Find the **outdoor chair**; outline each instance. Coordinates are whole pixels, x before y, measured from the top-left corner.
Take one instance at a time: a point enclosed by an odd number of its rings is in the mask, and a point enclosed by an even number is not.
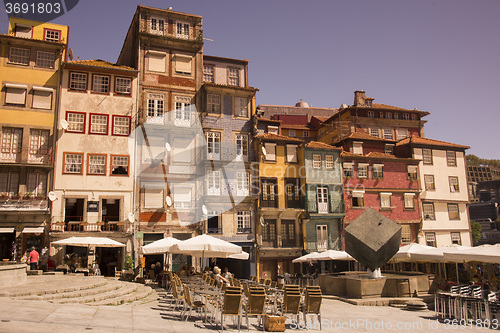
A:
[[[182,314],[181,312],[181,318],[182,320],[182,315],[186,313],[189,308],[189,313],[186,314],[186,322],[190,316],[193,309],[198,312],[201,310],[204,312],[204,321],[206,321],[207,317],[207,308],[205,304],[201,301],[193,301],[191,296],[191,292],[188,286],[184,285],[183,287],[184,291],[184,298],[185,306],[183,312]]]
[[[321,329],[321,312],[322,296],[321,289],[317,286],[310,286],[306,288],[305,302],[303,308],[304,322],[307,328],[307,315],[316,315],[319,323],[320,331]]]
[[[180,305],[185,306],[184,303],[184,295],[180,294],[178,290],[177,280],[172,287],[173,302],[175,302],[173,309],[175,310]],[[182,316],[182,310],[181,312],[181,318]]]
[[[242,296],[241,292],[237,293],[228,292],[226,291],[223,297],[223,301],[220,308],[221,320],[221,330],[224,331],[224,317],[227,316],[232,316],[232,317],[236,316],[238,320],[238,331],[240,331],[241,321],[241,314]]]
[[[246,322],[247,330],[249,329],[249,317],[254,316],[259,318],[258,324],[262,326],[263,331],[264,327],[263,317],[265,313],[266,300],[267,296],[264,288],[250,288],[250,295],[247,301],[244,314],[246,318]]]

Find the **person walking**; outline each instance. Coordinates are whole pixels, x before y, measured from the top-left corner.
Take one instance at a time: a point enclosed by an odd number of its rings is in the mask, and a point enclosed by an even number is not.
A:
[[[39,254],[36,250],[34,246],[31,247],[31,253],[30,251],[29,256],[30,270],[37,270],[38,263],[39,259]]]

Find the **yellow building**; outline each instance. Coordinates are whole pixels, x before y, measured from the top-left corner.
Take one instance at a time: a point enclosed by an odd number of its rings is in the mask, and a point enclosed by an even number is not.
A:
[[[302,221],[305,213],[305,200],[303,188],[303,153],[300,144],[304,142],[299,139],[268,132],[255,137],[255,143],[259,165],[260,191],[256,228],[257,242],[256,260],[258,276],[275,280],[278,275],[295,274],[297,268],[292,264],[292,260],[302,255],[303,245]]]
[[[0,133],[2,149],[0,153],[0,211],[4,216],[0,223],[0,256],[5,259],[20,258],[27,249],[34,245],[40,252],[48,243],[47,233],[50,222],[49,201],[46,195],[51,186],[53,162],[54,116],[57,111],[60,76],[59,70],[66,48],[68,37],[68,27],[59,25],[12,18],[9,23],[9,35],[0,35]]]

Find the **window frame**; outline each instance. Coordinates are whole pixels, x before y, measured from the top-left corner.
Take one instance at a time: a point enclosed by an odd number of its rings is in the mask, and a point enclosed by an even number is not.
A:
[[[451,243],[454,244],[458,245],[462,245],[461,237],[461,233],[459,232],[450,232]],[[458,236],[459,237],[454,237],[454,236]],[[456,240],[456,244],[455,242]]]
[[[7,62],[9,64],[25,66],[30,66],[31,60],[31,49],[27,48],[26,48],[11,46],[9,49],[9,54]],[[21,59],[27,59],[27,63],[23,62],[18,62],[12,61],[14,55],[12,54],[13,50],[23,50],[23,52],[27,51],[27,58],[26,55],[15,55],[15,57],[19,57]]]
[[[368,177],[368,170],[369,164],[367,163],[357,163],[357,178],[362,179],[367,179]],[[360,172],[364,169],[363,173]]]
[[[228,67],[227,72],[227,80],[228,86],[234,86],[239,87],[240,85],[240,76],[241,78],[240,71],[242,69],[233,67]],[[237,80],[237,83],[235,84],[231,82],[235,80]],[[234,74],[238,73],[237,74],[237,75]]]
[[[220,196],[222,193],[222,175],[220,170],[211,170],[206,173],[206,195]]]
[[[207,113],[221,115],[222,113],[222,105],[221,101],[222,99],[220,94],[217,94],[207,93],[206,107]]]
[[[379,195],[380,206],[380,210],[389,210],[393,208],[392,205],[392,193],[388,193],[382,192]]]
[[[248,98],[243,97],[239,97],[235,96],[234,104],[233,117],[240,118],[248,118],[249,116],[249,104],[250,102]],[[242,115],[242,110],[246,110],[245,115]]]
[[[327,155],[329,154],[325,155],[325,169],[330,170],[332,170],[334,167],[334,156],[332,155]]]
[[[111,135],[116,136],[120,136],[127,137],[130,135],[131,131],[131,116],[121,115],[112,115],[112,124]],[[116,121],[114,120],[118,118],[124,118],[128,119],[128,127],[127,134],[116,134],[115,131],[115,127],[116,122]]]
[[[411,235],[411,225],[409,224],[401,224],[401,243],[407,244],[405,243],[411,243],[412,238]]]
[[[87,92],[88,90],[88,73],[74,71],[70,71],[72,72],[69,72],[68,81],[68,90],[76,92]],[[73,81],[74,83],[72,76],[73,74],[85,76],[85,89],[81,89],[73,87],[72,86]],[[78,84],[81,84],[81,82],[78,82]]]
[[[276,162],[277,160],[276,152],[277,150],[277,144],[272,142],[264,142],[263,145],[264,143],[263,147],[264,147],[266,151],[266,155],[264,155],[264,162]],[[273,152],[270,155],[270,153],[267,147],[272,147]],[[268,157],[271,155],[274,157],[272,158]]]
[[[433,165],[433,150],[429,148],[422,148],[422,160],[423,164],[428,165]],[[427,155],[426,156],[426,151],[429,154]]]
[[[207,149],[206,151],[207,155],[207,159],[212,160],[221,160],[222,158],[222,140],[223,136],[221,132],[219,131],[212,131],[210,130],[205,132],[205,137],[207,145]]]
[[[355,209],[359,208],[363,208],[365,207],[364,192],[359,192],[352,191],[351,196],[351,208],[355,208]],[[356,205],[354,204],[355,202],[356,200]]]
[[[115,154],[111,154],[110,157],[110,165],[109,176],[128,177],[130,176],[130,156],[128,155]],[[113,174],[114,159],[116,157],[126,157],[127,159],[127,174]],[[122,165],[117,165],[120,166]]]
[[[61,42],[62,35],[62,31],[60,30],[52,29],[48,28],[44,28],[43,40],[45,41],[54,42]],[[55,41],[54,38],[50,37],[47,36],[48,33],[57,33],[58,35],[57,41],[56,39]]]
[[[378,138],[380,135],[380,129],[378,128],[371,128],[369,129],[370,133],[369,133],[370,135]],[[376,130],[376,135],[375,133]]]
[[[414,181],[418,180],[418,166],[416,165],[407,165],[407,180]],[[413,169],[414,167],[414,172],[410,169]]]
[[[91,92],[95,94],[98,94],[109,95],[111,90],[111,76],[109,75],[97,74],[93,73],[92,76],[92,83]],[[95,88],[96,84],[95,79],[99,77],[106,78],[107,78],[107,90],[106,92],[98,91]],[[106,85],[101,83],[97,83],[105,87],[106,87]]]
[[[107,154],[101,154],[87,153],[87,170],[86,174],[88,175],[95,176],[106,176],[107,174]],[[90,171],[91,163],[91,157],[93,157],[96,156],[104,157],[103,173],[91,173]],[[101,164],[96,164],[99,165]]]
[[[191,39],[191,33],[190,35],[191,27],[191,23],[186,21],[176,21],[174,26],[175,32],[176,37],[182,39],[187,39],[187,40]],[[181,25],[181,30],[179,33],[179,25]],[[185,29],[187,24],[187,32]]]
[[[251,217],[252,215],[250,210],[238,210],[236,214],[237,219],[237,234],[246,234],[251,233]]]
[[[458,176],[449,176],[449,181],[450,193],[460,193],[459,180]],[[452,184],[452,180],[456,180],[456,183]]]
[[[248,196],[250,193],[250,173],[247,171],[240,171],[235,173],[235,185],[236,195],[239,196]]]
[[[450,221],[457,221],[461,220],[460,218],[460,214],[459,205],[455,203],[449,203],[447,204],[448,216]],[[456,211],[451,211],[450,208],[452,207],[456,207]],[[451,214],[456,214],[456,216],[454,215]]]
[[[63,174],[82,175],[83,175],[84,163],[85,163],[84,154],[85,153],[71,152],[63,152]],[[81,156],[80,167],[80,172],[69,172],[66,167],[67,165],[67,155],[79,155]]]
[[[354,163],[350,163],[344,162],[342,165],[342,169],[343,177],[353,179],[354,177]]]
[[[321,169],[322,162],[322,158],[321,154],[313,154],[312,157],[312,165],[313,169]]]
[[[433,221],[436,220],[436,217],[434,203],[432,202],[422,202],[422,207],[423,219],[425,220],[429,220]],[[426,214],[426,209],[425,208],[426,206],[432,208],[430,212],[429,210],[427,213],[432,213],[430,214]]]
[[[287,144],[285,145],[285,149],[286,161],[285,159],[286,164],[295,164],[299,163],[298,154],[298,150],[299,146],[294,144]],[[295,153],[292,155],[289,154],[289,150],[291,153],[294,149]]]
[[[85,134],[86,132],[86,115],[88,115],[84,112],[70,111],[66,111],[66,120],[71,126],[71,122],[69,120],[69,116],[70,114],[74,114],[83,115],[83,122],[81,126],[82,126],[82,130],[81,131],[75,130],[70,130],[70,125],[64,132],[75,133]]]
[[[203,82],[206,82],[215,83],[215,66],[211,64],[203,64]],[[211,81],[210,79],[208,80],[205,78],[211,78]],[[211,69],[211,72],[207,70]]]
[[[437,241],[435,232],[427,232],[423,235],[425,236],[426,245],[428,246],[437,247]]]
[[[4,101],[4,105],[11,107],[25,107],[27,106],[28,96],[28,87],[25,85],[18,85],[5,83],[4,86],[5,94]],[[17,103],[17,101],[11,101],[13,95],[15,100],[18,95],[13,92],[12,90],[18,90],[23,91],[24,99],[25,100],[21,103]],[[11,90],[10,93],[9,94],[9,90]]]
[[[128,77],[120,76],[115,76],[114,79],[114,94],[118,95],[119,96],[125,96],[130,97],[132,94],[132,78]],[[122,92],[118,90],[118,86],[123,86],[118,84],[118,80],[127,80],[129,81],[128,92]]]
[[[415,210],[415,193],[403,193],[403,206],[405,210]],[[411,206],[408,205],[408,203],[411,203]]]
[[[384,177],[384,165],[382,164],[373,164],[372,167],[372,179],[383,179]]]
[[[54,69],[55,67],[56,56],[55,52],[51,52],[39,50],[36,51],[35,63],[35,67],[42,68],[50,69]],[[53,55],[53,59],[40,59],[42,58],[38,56],[43,54],[48,55]],[[43,66],[39,64],[44,62],[42,61],[51,61],[51,66]]]
[[[393,144],[385,144],[384,147],[384,153],[387,155],[394,155],[394,151],[395,145]]]
[[[375,118],[375,116],[374,111],[368,111],[367,116],[369,118]]]
[[[425,191],[436,191],[435,177],[431,174],[424,174],[424,181]]]
[[[446,153],[447,166],[450,167],[457,167],[457,160],[456,153],[455,151],[451,151],[447,150]],[[449,155],[452,154],[452,156]]]
[[[105,114],[91,113],[89,115],[89,121],[88,134],[97,135],[108,135],[109,131],[109,115]],[[105,127],[106,125],[106,131],[104,132],[98,132],[92,131],[92,127],[93,123],[92,119],[94,117],[92,116],[105,117],[106,121]],[[101,125],[103,124],[98,124]]]
[[[249,154],[249,135],[245,133],[236,133],[234,134],[235,146],[235,156],[238,158],[243,159],[248,158]],[[240,150],[242,154],[238,154],[238,150]]]

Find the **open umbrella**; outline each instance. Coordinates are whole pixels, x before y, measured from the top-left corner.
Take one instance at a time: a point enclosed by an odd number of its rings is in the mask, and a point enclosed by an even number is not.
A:
[[[167,237],[153,242],[142,247],[142,254],[164,254],[165,252],[169,252],[172,246],[180,242],[180,241],[172,237]]]
[[[83,247],[95,246],[98,247],[125,247],[126,245],[106,237],[72,237],[52,242],[52,244],[57,245],[67,245]]]
[[[396,261],[412,261],[412,256],[413,254],[418,252],[422,252],[426,250],[431,250],[436,248],[430,246],[418,244],[419,243],[411,243],[411,244],[400,247],[400,248],[396,254],[394,255],[392,259]]]
[[[317,252],[312,252],[310,253],[292,260],[292,263],[295,263],[308,262],[315,259],[311,258],[319,253]]]
[[[354,258],[344,251],[332,250],[328,250],[317,254],[313,256],[312,257],[311,259],[320,261],[327,260],[354,260]]]
[[[189,255],[197,257],[225,258],[229,255],[243,252],[241,246],[236,245],[218,238],[204,234],[182,241],[181,241],[171,247],[170,252],[175,253]]]
[[[448,250],[444,250],[444,255],[445,259],[452,261],[467,262],[475,261],[479,262],[496,264],[500,264],[500,243],[495,245],[484,245],[475,247],[465,248],[458,252],[452,252]]]
[[[442,247],[429,249],[427,250],[417,251],[411,254],[412,261],[417,261],[438,262],[464,262],[463,258],[460,258],[460,254],[463,250],[471,248],[464,246],[457,245],[453,245],[448,247]],[[456,253],[459,255],[454,259],[448,258],[444,256],[445,251],[447,253]]]
[[[231,259],[248,260],[249,258],[249,253],[242,251],[241,253],[228,255],[227,258]]]

